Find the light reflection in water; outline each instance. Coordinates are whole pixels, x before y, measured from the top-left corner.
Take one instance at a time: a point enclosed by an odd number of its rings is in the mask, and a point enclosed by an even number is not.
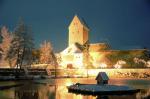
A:
[[[137,85],[134,83],[135,81],[129,80],[124,80],[120,81],[120,79],[114,79],[109,82],[110,84],[114,84],[118,82],[119,82],[120,86],[121,84],[125,84],[132,85],[134,88],[133,84],[133,82],[135,86],[135,87],[142,86],[147,86],[149,89],[145,90],[143,90],[140,92],[136,94],[132,95],[123,95],[119,96],[115,95],[107,96],[86,96],[78,94],[68,93],[68,91],[66,87],[66,85],[74,83],[96,83],[94,79],[93,81],[94,78],[90,79],[92,78],[68,78],[64,79],[48,80],[35,81],[40,83],[29,82],[25,82],[25,85],[20,87],[13,88],[6,90],[0,91],[0,99],[146,99],[150,98],[150,85],[150,80],[144,80],[142,85],[142,81],[138,81],[138,79],[136,82],[141,82],[141,84],[138,83]],[[145,81],[146,83],[146,84],[144,83]]]

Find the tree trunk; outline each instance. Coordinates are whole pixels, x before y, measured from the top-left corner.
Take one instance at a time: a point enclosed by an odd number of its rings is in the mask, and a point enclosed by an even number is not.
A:
[[[17,59],[16,64],[18,69],[19,65],[20,55],[19,56],[20,47],[17,51]]]
[[[20,59],[21,57],[20,63],[20,67],[22,67],[22,65],[24,57],[25,51],[25,47],[23,47],[23,51],[21,56]]]

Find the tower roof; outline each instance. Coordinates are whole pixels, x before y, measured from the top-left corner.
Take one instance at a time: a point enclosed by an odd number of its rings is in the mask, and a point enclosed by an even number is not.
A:
[[[78,15],[75,15],[71,23],[72,23],[75,18],[77,18],[83,26],[89,30],[89,27],[83,18],[78,17]]]

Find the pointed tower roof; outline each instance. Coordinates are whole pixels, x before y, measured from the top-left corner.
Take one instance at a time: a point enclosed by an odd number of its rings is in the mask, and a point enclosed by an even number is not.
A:
[[[83,26],[89,30],[90,28],[89,27],[83,18],[78,17],[78,15],[76,14],[73,19],[71,23],[72,23],[75,18],[77,18]]]

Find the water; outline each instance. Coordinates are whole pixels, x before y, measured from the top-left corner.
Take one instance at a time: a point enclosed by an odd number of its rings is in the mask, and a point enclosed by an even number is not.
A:
[[[150,99],[150,80],[145,80],[139,79],[141,80],[135,79],[110,79],[109,84],[122,85],[126,85],[131,86],[135,88],[142,89],[139,93],[131,95],[120,95],[98,96],[90,96],[92,95],[86,96],[78,94],[68,93],[66,86],[68,86],[74,83],[87,83],[89,84],[96,83],[95,79],[93,78],[62,78],[60,79],[50,79],[46,80],[30,81],[21,81],[13,82],[15,81],[0,82],[0,86],[5,85],[9,85],[13,84],[24,83],[24,85],[22,86],[0,91],[0,99]]]

